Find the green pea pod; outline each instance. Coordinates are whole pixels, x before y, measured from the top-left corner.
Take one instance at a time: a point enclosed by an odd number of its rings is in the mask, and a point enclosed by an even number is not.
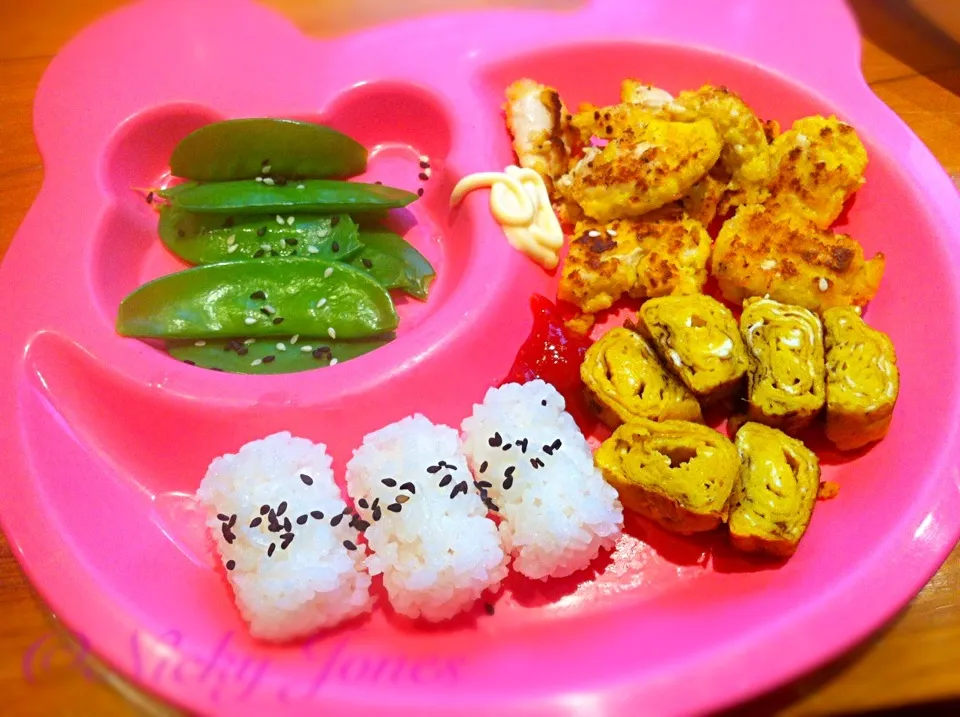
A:
[[[393,339],[392,334],[373,338],[350,341],[332,340],[328,337],[297,337],[297,344],[290,343],[290,337],[278,337],[256,339],[176,340],[166,342],[167,349],[174,358],[200,367],[233,373],[254,374],[274,374],[299,372],[328,366],[334,359],[341,363],[386,345]]]
[[[165,246],[174,254],[192,264],[207,264],[270,257],[284,257],[297,256],[335,261],[346,261],[362,249],[356,225],[348,215],[298,215],[290,225],[288,217],[269,215],[241,215],[237,217],[187,212],[172,204],[160,207],[158,232]]]
[[[201,181],[222,181],[254,178],[261,175],[308,178],[349,177],[362,173],[366,168],[367,150],[350,137],[328,127],[313,123],[271,118],[243,118],[213,123],[200,128],[183,139],[174,149],[171,159],[171,171],[176,176]]]
[[[186,211],[231,214],[250,214],[279,213],[285,215],[303,213],[320,213],[324,214],[381,211],[405,206],[417,199],[417,195],[398,189],[381,185],[318,179],[286,183],[281,186],[248,180],[202,184],[178,191],[170,198],[175,205]]]
[[[327,335],[331,338],[351,339],[366,338],[394,331],[399,321],[388,292],[370,277],[347,264],[299,258],[277,258],[260,261],[246,261],[204,265],[162,277],[142,286],[126,297],[120,305],[116,328],[121,335],[145,338],[184,339],[230,338],[238,336]]]
[[[366,272],[387,289],[401,289],[417,299],[425,300],[431,283],[435,276],[435,271],[430,263],[410,244],[401,237],[393,233],[384,231],[360,231],[360,240],[364,248],[350,260],[351,264]]]

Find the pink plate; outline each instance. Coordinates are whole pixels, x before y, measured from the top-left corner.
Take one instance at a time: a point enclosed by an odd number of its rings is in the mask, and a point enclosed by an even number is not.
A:
[[[304,37],[284,19],[251,2],[147,0],[110,14],[73,40],[51,64],[35,99],[35,128],[46,167],[45,183],[1,268],[0,303],[6,307],[0,357],[0,442],[5,468],[0,497],[3,527],[32,581],[57,614],[117,670],[149,689],[195,712],[332,713],[382,708],[389,714],[674,714],[716,708],[758,693],[837,654],[894,615],[932,575],[960,535],[958,308],[960,253],[960,199],[927,148],[868,90],[858,70],[858,33],[840,0],[795,2],[666,0],[637,3],[596,0],[568,12],[474,12],[422,18],[323,43]],[[527,300],[534,291],[553,295],[556,282],[507,246],[479,191],[452,215],[445,207],[454,180],[468,172],[501,168],[513,160],[499,110],[505,84],[524,75],[555,85],[569,103],[615,101],[619,80],[632,75],[674,91],[710,82],[738,90],[760,115],[788,124],[802,115],[835,112],[858,128],[871,156],[866,182],[846,220],[846,230],[887,256],[887,274],[868,319],[891,335],[899,351],[903,390],[888,439],[859,457],[824,454],[826,478],[841,483],[839,498],[820,505],[796,557],[776,568],[732,555],[722,538],[677,539],[635,520],[613,555],[571,580],[536,585],[512,579],[491,618],[481,611],[429,631],[382,611],[302,646],[265,647],[248,639],[220,574],[211,568],[180,495],[194,491],[210,458],[273,431],[285,430],[330,444],[339,470],[363,434],[414,411],[455,426],[505,373],[532,323]],[[170,151],[183,135],[212,119],[255,115],[310,117],[338,126],[375,149],[368,177],[416,189],[419,154],[430,155],[434,172],[423,199],[396,220],[440,272],[428,303],[404,302],[399,340],[380,350],[330,370],[259,378],[214,373],[179,363],[142,342],[117,337],[112,324],[120,298],[139,284],[180,266],[160,245],[150,210],[132,189],[161,181]]]

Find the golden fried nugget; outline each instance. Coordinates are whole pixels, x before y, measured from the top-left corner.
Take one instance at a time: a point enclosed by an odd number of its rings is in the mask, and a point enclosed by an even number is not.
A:
[[[841,450],[854,450],[884,437],[888,431],[899,392],[899,374],[894,346],[887,335],[867,325],[854,309],[840,307],[827,310],[823,316],[826,350],[826,436]]]
[[[607,426],[615,428],[621,424],[643,418],[659,421],[670,419],[703,421],[700,405],[689,389],[661,365],[655,352],[643,337],[629,329],[618,327],[609,330],[588,349],[580,369],[588,400]]]
[[[656,422],[642,419],[621,426],[600,446],[595,455],[595,461],[607,482],[616,488],[623,506],[656,521],[669,530],[684,534],[712,530],[727,518],[728,500],[739,474],[740,460],[734,444],[722,434],[701,424],[682,421]]]
[[[748,359],[737,322],[730,310],[714,298],[700,294],[685,296],[669,296],[649,300],[641,307],[640,314],[644,334],[649,337],[665,365],[674,372],[699,399],[719,398],[727,394],[739,384],[748,367]]]
[[[571,120],[571,126],[578,133],[579,139],[586,146],[593,137],[604,139],[616,139],[640,132],[652,121],[664,121],[642,105],[624,104],[600,107],[585,102]]]
[[[864,306],[875,296],[883,276],[885,260],[881,252],[866,262],[861,245],[850,236],[821,229],[792,206],[792,202],[782,203],[770,202],[765,205],[741,206],[734,216],[725,222],[713,247],[712,268],[725,298],[732,303],[739,303],[747,297],[768,295],[781,302],[799,305],[819,313],[833,306]]]
[[[554,181],[568,171],[568,157],[574,152],[571,142],[574,135],[570,130],[566,110],[556,90],[529,79],[521,79],[511,84],[506,91],[506,101],[504,105],[507,126],[513,138],[513,146],[521,166],[535,170],[542,176],[549,190]]]
[[[706,119],[693,122],[669,122],[655,119],[620,138],[612,140],[602,149],[589,146],[572,170],[557,181],[557,189],[563,196],[579,205],[587,216],[603,222],[619,218],[637,217],[681,198],[716,163],[722,144],[713,123]]]
[[[798,200],[813,221],[821,228],[828,228],[839,216],[847,199],[863,184],[863,176],[867,161],[866,151],[854,128],[832,116],[828,118],[816,116],[801,119],[794,123],[791,129],[778,137],[772,144],[773,168],[768,188],[774,199],[789,196]]]
[[[732,544],[739,550],[755,553],[764,553],[778,557],[788,557],[794,553],[810,522],[819,491],[820,468],[817,456],[800,441],[766,425],[750,422],[743,425],[736,434],[735,443],[740,457],[741,465],[730,502],[728,524]]]
[[[711,120],[716,126],[724,144],[719,160],[731,176],[730,187],[732,193],[726,202],[726,209],[745,203],[761,202],[765,197],[765,186],[769,179],[771,171],[770,147],[763,124],[746,103],[736,94],[723,87],[718,88],[706,85],[698,90],[682,92],[673,103],[666,105],[667,112],[674,119],[684,121],[695,121],[704,118]]]
[[[825,363],[822,324],[815,314],[801,307],[780,303],[771,299],[752,298],[745,300],[740,320],[740,328],[750,361],[747,385],[748,419],[793,433],[809,425],[825,404]]]
[[[699,221],[705,226],[709,226],[714,219],[721,211],[721,207],[726,205],[725,198],[730,180],[729,173],[718,163],[702,178],[695,184],[691,188],[681,201],[684,209],[691,217]]]
[[[574,304],[588,315],[609,308],[625,293],[635,298],[700,292],[706,281],[711,242],[708,234],[700,223],[675,210],[658,212],[636,220],[617,220],[607,224],[586,220],[578,222],[562,270],[558,293],[560,299]]]

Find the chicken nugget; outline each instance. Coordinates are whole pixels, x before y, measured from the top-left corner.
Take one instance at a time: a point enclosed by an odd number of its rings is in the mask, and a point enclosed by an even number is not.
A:
[[[574,142],[576,134],[570,127],[568,114],[556,90],[529,79],[521,79],[511,84],[506,91],[505,113],[507,126],[512,136],[514,150],[522,167],[533,169],[540,174],[548,188],[552,189],[553,182],[567,171],[569,159],[575,151]]]

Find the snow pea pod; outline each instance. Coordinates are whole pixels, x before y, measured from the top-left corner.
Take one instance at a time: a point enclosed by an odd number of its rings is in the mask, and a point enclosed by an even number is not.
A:
[[[229,338],[239,336],[327,335],[332,339],[366,338],[393,331],[399,321],[388,292],[370,277],[347,264],[299,258],[277,258],[204,265],[162,277],[142,286],[126,297],[120,306],[115,330],[122,335],[145,338],[184,339]]]
[[[405,206],[417,199],[417,195],[400,189],[374,184],[316,179],[275,185],[249,180],[244,180],[196,185],[176,192],[169,198],[175,206],[188,211],[214,213],[243,214],[281,213],[285,215],[300,213],[376,212]]]
[[[296,343],[291,343],[292,337],[277,337],[254,339],[176,340],[166,342],[167,349],[174,358],[200,367],[233,373],[254,374],[268,374],[291,373],[326,367],[334,360],[341,363],[386,345],[394,338],[391,334],[372,338],[349,341],[332,340],[328,337],[295,337]]]
[[[367,150],[351,138],[328,127],[313,123],[271,118],[244,118],[213,123],[200,128],[180,141],[171,155],[171,171],[176,176],[201,181],[221,181],[245,179],[271,175],[302,178],[349,177],[362,173],[366,168]]]
[[[391,232],[365,230],[360,232],[360,241],[364,248],[350,260],[351,264],[367,273],[387,289],[401,289],[417,299],[425,300],[431,283],[435,276],[435,270],[422,254],[400,236]]]
[[[266,257],[281,257],[298,256],[336,261],[346,261],[361,250],[357,227],[348,215],[299,215],[293,218],[274,215],[225,215],[187,212],[172,204],[160,207],[158,230],[161,240],[170,251],[191,264],[206,264]]]

